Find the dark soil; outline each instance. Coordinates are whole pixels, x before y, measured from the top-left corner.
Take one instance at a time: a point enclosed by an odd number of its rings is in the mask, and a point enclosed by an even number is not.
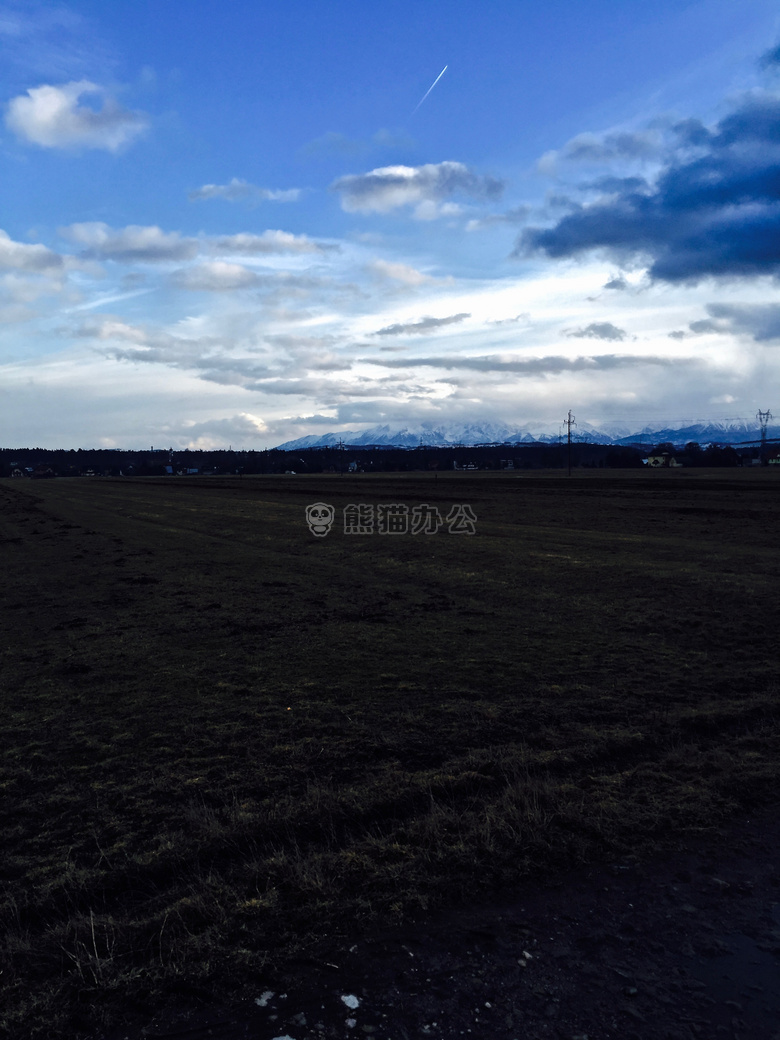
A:
[[[228,1007],[205,1007],[196,993],[173,996],[167,1013],[105,1035],[105,1040],[240,1038],[308,1040],[368,1036],[381,1040],[476,1037],[494,1040],[528,1040],[545,1037],[586,1040],[778,1040],[780,1036],[780,807],[773,807],[723,829],[712,838],[688,843],[680,852],[645,862],[615,863],[577,872],[479,905],[435,914],[398,929],[357,935],[351,945],[322,946],[316,956],[284,976],[261,978],[244,1002]]]
[[[431,1038],[772,1037],[780,1025],[777,978],[780,805],[780,664],[777,653],[780,504],[775,473],[681,476],[670,473],[557,478],[398,480],[95,481],[0,482],[0,708],[0,1037],[29,1040],[176,1036],[308,1040],[321,1037]],[[476,538],[314,539],[305,524],[306,502],[421,502],[472,504],[480,522]]]

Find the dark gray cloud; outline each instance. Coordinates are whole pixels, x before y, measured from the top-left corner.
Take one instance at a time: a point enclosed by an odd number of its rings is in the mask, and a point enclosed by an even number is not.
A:
[[[706,306],[709,317],[691,322],[686,330],[677,330],[667,333],[670,338],[681,340],[692,335],[717,334],[725,335],[748,336],[757,342],[780,341],[780,304],[717,304],[713,303]]]
[[[747,334],[756,342],[780,341],[780,304],[710,304],[706,308],[712,319],[713,331],[735,334]],[[703,323],[694,323],[690,326],[698,325]]]
[[[749,96],[710,131],[694,121],[677,124],[678,145],[653,184],[636,178],[585,206],[572,201],[572,210],[550,228],[527,228],[518,240],[514,256],[542,253],[554,259],[575,256],[599,248],[618,261],[647,263],[652,279],[675,283],[698,281],[707,276],[730,277],[780,273],[780,96],[766,92]],[[698,147],[692,155],[691,146],[695,141]]]
[[[625,177],[605,176],[592,181],[580,183],[580,189],[587,191],[596,191],[606,195],[611,194],[620,194],[646,188],[647,182],[644,178],[635,176]],[[567,197],[558,199],[558,204],[571,208],[571,200]]]
[[[712,319],[702,319],[690,323],[689,326],[690,331],[695,334],[704,334],[714,332],[716,333],[725,331],[719,323]]]
[[[608,322],[595,322],[583,328],[567,332],[567,337],[586,338],[592,338],[611,341],[621,341],[627,338],[628,334],[625,330],[623,330]]]
[[[673,126],[672,129],[681,144],[697,147],[705,145],[712,139],[712,132],[698,119],[694,118],[689,118],[680,121]]]
[[[404,324],[398,323],[387,326],[372,334],[377,336],[421,334],[426,334],[444,326],[460,322],[470,317],[470,313],[461,313],[442,318],[426,317],[417,322]]]
[[[780,44],[777,44],[762,55],[759,63],[762,68],[772,68],[780,66]]]
[[[436,356],[396,359],[362,358],[362,362],[389,368],[428,367],[448,369],[466,369],[486,372],[503,371],[530,374],[552,374],[568,371],[604,371],[649,365],[669,367],[685,364],[699,366],[703,362],[693,358],[672,358],[650,355],[639,356],[610,354],[610,355],[570,357],[554,356],[527,358],[510,358],[494,355],[472,357],[454,356]]]
[[[622,291],[628,289],[628,283],[622,275],[612,276],[608,282],[604,284],[603,288],[608,289]]]
[[[659,147],[659,139],[657,135],[649,132],[614,132],[599,136],[592,134],[582,134],[569,141],[564,150],[565,157],[572,160],[598,162],[620,158],[644,158],[657,154]]]

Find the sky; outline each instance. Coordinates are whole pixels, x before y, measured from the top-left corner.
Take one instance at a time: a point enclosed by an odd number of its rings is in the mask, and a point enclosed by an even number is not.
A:
[[[780,409],[780,10],[767,0],[484,0],[398,0],[384,5],[346,0],[229,0],[74,0],[70,3],[0,2],[0,447],[265,448],[304,435],[431,422],[561,423],[570,408],[581,422],[628,425],[754,417],[758,409]]]

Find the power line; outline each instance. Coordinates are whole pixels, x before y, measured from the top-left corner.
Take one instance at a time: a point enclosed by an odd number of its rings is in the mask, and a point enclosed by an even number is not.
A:
[[[755,417],[736,416],[692,417],[678,417],[674,418],[664,417],[614,417],[606,419],[593,421],[591,425],[604,426],[620,423],[637,424],[641,423],[657,425],[663,424],[667,425],[678,424],[709,424],[717,422],[742,422],[749,425],[755,425]]]

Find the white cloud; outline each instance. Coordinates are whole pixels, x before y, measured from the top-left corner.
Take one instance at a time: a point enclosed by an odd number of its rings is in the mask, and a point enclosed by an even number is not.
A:
[[[25,244],[14,241],[4,230],[0,230],[0,267],[12,269],[39,272],[63,269],[64,262],[61,256],[40,244]]]
[[[60,294],[64,287],[64,279],[57,276],[21,273],[13,271],[0,277],[0,293],[4,299],[13,301],[15,303],[28,303],[33,302],[43,296]]]
[[[144,345],[148,342],[148,335],[145,331],[137,327],[132,326],[125,322],[114,318],[107,318],[101,321],[85,323],[76,329],[76,335],[86,337],[94,337],[98,339],[107,341],[116,340]]]
[[[466,230],[470,232],[493,226],[504,224],[509,224],[511,225],[523,223],[527,218],[531,211],[530,207],[522,204],[502,213],[490,214],[480,218],[476,218],[469,220],[466,226]]]
[[[372,262],[369,266],[370,270],[381,276],[409,286],[415,286],[436,281],[432,277],[424,274],[411,266],[401,263],[396,263],[379,259]]]
[[[267,230],[260,235],[247,233],[241,233],[217,238],[212,241],[212,248],[223,253],[238,253],[247,255],[281,253],[318,253],[337,248],[337,247],[313,241],[304,235],[297,235],[279,230]]]
[[[64,237],[83,248],[82,256],[86,258],[124,262],[166,262],[192,259],[203,252],[221,255],[319,254],[338,250],[339,246],[314,241],[305,235],[297,235],[279,230],[266,230],[262,234],[240,233],[216,237],[186,237],[177,232],[168,232],[155,225],[149,226],[129,225],[123,228],[113,228],[102,222],[86,222],[73,224],[59,230]],[[29,247],[20,247],[29,250],[44,250],[41,246]],[[38,254],[43,261],[43,251]],[[0,242],[0,256],[3,250]]]
[[[99,86],[86,79],[61,86],[44,85],[29,89],[26,94],[14,98],[8,103],[5,117],[7,126],[19,137],[42,147],[53,148],[86,148],[116,151],[147,128],[147,120],[142,114],[124,109]],[[102,98],[102,107],[97,110],[79,102],[86,94]]]
[[[592,420],[623,407],[633,393],[630,413],[684,415],[694,407],[679,387],[696,385],[696,406],[703,412],[729,402],[706,402],[728,393],[749,401],[755,372],[739,362],[739,348],[747,336],[729,311],[720,334],[690,340],[702,364],[695,366],[668,335],[669,329],[687,329],[694,319],[712,319],[705,289],[649,289],[640,297],[628,292],[612,292],[606,316],[587,296],[615,273],[603,262],[574,265],[564,272],[542,270],[493,278],[431,278],[427,272],[441,270],[429,252],[395,253],[344,240],[324,276],[317,242],[284,233],[161,238],[160,228],[150,239],[132,229],[90,225],[70,237],[112,259],[130,245],[170,256],[170,247],[199,250],[192,262],[143,266],[143,289],[155,289],[153,298],[110,305],[127,269],[122,263],[106,265],[106,278],[92,286],[86,277],[64,278],[66,270],[22,271],[17,277],[76,284],[87,300],[115,315],[71,310],[56,346],[51,372],[71,362],[62,347],[65,332],[76,333],[72,349],[92,358],[96,373],[113,371],[117,388],[136,387],[143,421],[149,432],[169,423],[173,443],[220,437],[219,427],[187,433],[188,422],[207,423],[249,411],[274,428],[267,443],[285,440],[285,415],[356,409],[377,415],[399,408],[405,415],[477,418],[497,414],[510,421],[566,414],[560,400],[578,399],[582,416]],[[126,444],[132,437],[133,421],[111,413],[100,403],[110,390],[81,381],[93,437],[110,435]],[[21,286],[0,303],[0,320],[21,321],[26,306],[48,313],[48,300],[34,301],[35,285]],[[724,291],[720,304],[741,304],[740,321],[771,316],[744,311],[745,304],[775,299],[767,285],[749,295],[743,285]],[[27,327],[18,325],[6,333],[7,357],[17,355]],[[164,308],[157,303],[171,283],[203,293],[164,297]],[[276,293],[295,296],[283,318],[274,310]],[[151,387],[160,395],[156,378],[165,389],[154,414],[144,396]],[[641,343],[626,335],[616,352],[618,330],[641,330]],[[39,403],[32,409],[43,429],[48,421]],[[413,305],[398,306],[398,296],[413,296]],[[26,262],[41,263],[41,258],[22,250]],[[23,418],[21,429],[35,431],[32,420]],[[225,443],[241,441],[225,428]],[[586,334],[576,341],[565,333],[579,330]],[[420,343],[441,344],[434,350],[419,349]],[[293,250],[270,256],[281,244]],[[376,365],[377,358],[401,364]],[[587,358],[579,357],[587,337]],[[764,353],[772,366],[771,344]]]
[[[445,217],[459,216],[462,212],[462,207],[456,203],[440,203],[430,199],[425,199],[416,206],[414,210],[414,215],[415,219],[426,221],[430,221]]]
[[[11,303],[9,304],[0,306],[0,325],[7,325],[20,324],[31,320],[38,316],[34,310],[22,303]]]
[[[222,322],[203,322],[196,319],[178,323],[169,331],[130,324],[119,317],[96,316],[71,331],[76,338],[92,340],[98,352],[114,360],[146,365],[163,366],[196,373],[199,379],[217,385],[238,387],[257,392],[278,391],[280,386],[287,388],[279,392],[294,393],[293,387],[305,387],[310,392],[315,391],[320,378],[329,373],[351,369],[353,361],[340,357],[333,348],[339,345],[335,337],[276,334],[264,334],[256,322],[231,329]],[[220,330],[218,335],[207,334],[209,323]],[[308,378],[300,378],[306,372],[314,374]]]
[[[730,404],[734,403],[739,399],[730,394],[724,394],[710,398],[710,403],[717,404]]]
[[[257,274],[242,265],[223,261],[204,262],[179,271],[174,276],[174,282],[181,288],[199,291],[223,291],[247,288],[257,285],[259,281]]]
[[[154,262],[190,259],[199,252],[199,244],[196,239],[182,237],[176,232],[163,232],[159,227],[130,225],[121,229],[113,229],[103,222],[76,223],[60,230],[62,234],[72,242],[84,247],[84,255],[91,258],[124,261]]]
[[[163,432],[182,446],[195,450],[212,450],[232,446],[257,448],[257,437],[268,438],[268,426],[262,418],[245,412],[224,418],[216,418],[199,421],[191,420],[164,428]]]
[[[341,194],[342,208],[348,212],[375,212],[384,213],[408,205],[417,206],[417,214],[420,219],[432,219],[436,216],[452,214],[452,210],[435,210],[435,204],[450,195],[459,194],[482,199],[496,199],[503,192],[503,182],[488,176],[477,175],[462,163],[446,161],[441,163],[411,167],[399,165],[379,168],[362,175],[350,175],[340,178],[331,185],[331,189]],[[431,206],[420,206],[430,202]]]
[[[241,179],[233,178],[227,185],[207,184],[190,192],[188,197],[192,201],[220,198],[227,201],[257,203],[264,201],[289,202],[297,200],[301,194],[300,189],[275,190],[258,187]]]
[[[270,372],[266,365],[251,357],[228,355],[240,351],[239,345],[230,336],[180,335],[180,331],[197,331],[198,323],[179,323],[173,332],[165,330],[132,325],[120,318],[97,316],[95,320],[85,322],[72,332],[76,337],[97,342],[99,351],[107,357],[122,361],[165,366],[198,373],[199,378],[227,385],[244,385],[247,381],[267,376]]]
[[[543,175],[553,177],[557,174],[557,168],[559,153],[555,150],[549,150],[542,155],[537,162],[536,167],[538,172]]]
[[[511,325],[519,323],[530,324],[530,314],[527,312],[523,312],[512,317],[500,319],[489,319],[487,323],[496,326]]]
[[[15,324],[34,321],[50,311],[50,304],[55,297],[57,306],[78,302],[81,298],[79,287],[68,276],[73,271],[87,266],[71,257],[62,256],[40,244],[28,244],[15,241],[4,231],[0,229],[0,324]]]

